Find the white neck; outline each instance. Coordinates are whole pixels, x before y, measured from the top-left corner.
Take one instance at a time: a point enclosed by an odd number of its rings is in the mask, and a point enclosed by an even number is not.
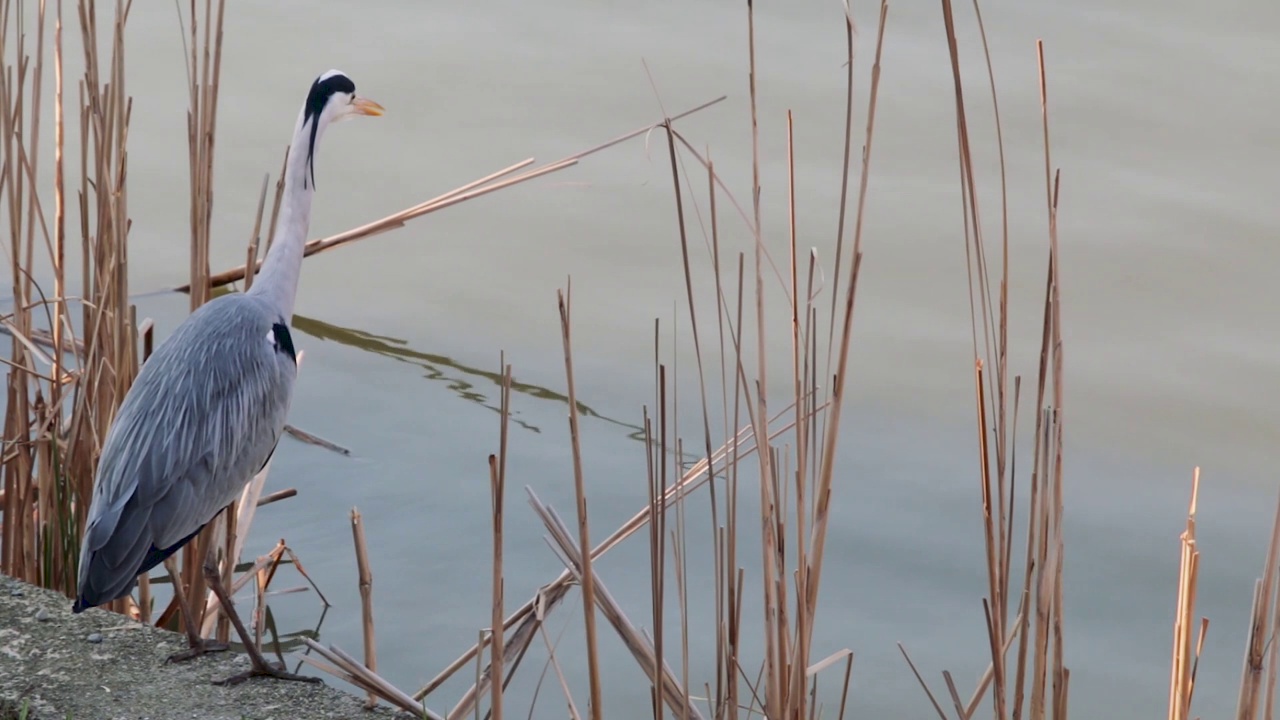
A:
[[[304,127],[302,114],[300,113],[286,161],[284,190],[271,246],[253,285],[247,293],[266,300],[287,323],[291,323],[305,246],[308,236],[314,187],[311,181],[310,168],[307,161],[308,147],[311,140],[309,124]],[[326,124],[321,116],[312,120],[320,123],[316,137],[317,146]]]

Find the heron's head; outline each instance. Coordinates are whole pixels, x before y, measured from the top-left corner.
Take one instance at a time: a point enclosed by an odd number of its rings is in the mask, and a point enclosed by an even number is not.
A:
[[[300,129],[307,135],[307,164],[314,184],[314,158],[316,143],[327,125],[359,116],[381,116],[385,109],[373,100],[357,96],[354,82],[344,72],[334,69],[326,72],[316,78],[310,89],[304,106]]]

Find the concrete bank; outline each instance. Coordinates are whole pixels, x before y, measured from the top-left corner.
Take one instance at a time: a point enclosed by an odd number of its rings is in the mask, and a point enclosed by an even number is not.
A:
[[[411,717],[385,708],[370,712],[363,709],[360,699],[329,686],[255,678],[232,688],[215,686],[209,682],[247,669],[247,657],[231,652],[219,653],[179,664],[165,664],[166,656],[185,647],[184,636],[132,622],[121,616],[96,609],[75,616],[66,597],[0,575],[0,707],[17,707],[26,698],[34,720],[247,720],[342,719],[387,720]]]

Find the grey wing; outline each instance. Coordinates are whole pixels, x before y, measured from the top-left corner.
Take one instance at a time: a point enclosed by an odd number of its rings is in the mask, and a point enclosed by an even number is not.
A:
[[[130,592],[137,575],[156,565],[193,536],[239,493],[272,453],[282,431],[297,371],[291,353],[283,352],[271,331],[275,321],[260,302],[242,295],[228,295],[206,304],[191,315],[143,366],[109,430],[100,462],[82,546],[77,607],[100,604]]]

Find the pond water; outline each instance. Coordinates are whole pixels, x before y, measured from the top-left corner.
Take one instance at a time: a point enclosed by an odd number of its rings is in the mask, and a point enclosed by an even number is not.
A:
[[[1047,239],[1035,39],[1045,40],[1055,166],[1063,168],[1060,223],[1067,374],[1066,619],[1073,713],[1088,718],[1160,713],[1165,708],[1179,542],[1194,465],[1202,466],[1200,612],[1213,620],[1197,686],[1197,712],[1220,717],[1233,709],[1254,578],[1260,575],[1277,494],[1273,464],[1280,337],[1269,310],[1280,259],[1280,216],[1271,207],[1280,159],[1274,128],[1280,68],[1276,4],[1242,0],[1226,8],[1191,2],[1032,4],[1004,0],[982,4],[1000,95],[1009,178],[1013,371],[1034,377]],[[568,517],[573,495],[556,293],[572,277],[577,395],[598,415],[583,419],[584,460],[595,534],[610,531],[646,502],[644,451],[632,434],[653,394],[653,321],[688,323],[664,135],[654,133],[589,157],[577,167],[430,215],[399,230],[307,260],[297,302],[296,343],[306,354],[291,414],[292,424],[352,449],[351,458],[287,440],[274,457],[270,488],[298,487],[299,496],[260,511],[246,553],[253,556],[285,537],[332,602],[319,637],[358,654],[361,628],[348,510],[361,508],[373,557],[380,673],[411,692],[467,648],[489,621],[488,453],[496,451],[499,351],[515,368],[508,488],[507,603],[514,607],[561,571],[523,497],[526,484]],[[312,235],[330,235],[417,203],[530,156],[550,162],[656,120],[671,112],[726,94],[729,99],[680,123],[683,133],[710,151],[738,198],[749,198],[750,166],[745,11],[741,3],[512,2],[229,3],[218,132],[213,268],[241,264],[263,173],[275,172],[308,82],[330,66],[343,69],[388,115],[334,129],[320,154]],[[894,3],[886,35],[850,382],[816,657],[847,646],[856,652],[851,711],[863,717],[928,717],[933,713],[897,650],[899,640],[940,690],[942,669],[952,669],[964,694],[988,663],[981,600],[985,587],[972,415],[972,354],[950,70],[941,13],[936,3]],[[761,3],[756,16],[765,230],[781,264],[785,246],[786,110],[794,112],[799,241],[829,259],[834,248],[844,107],[844,30],[839,2]],[[135,4],[130,22],[132,288],[142,294],[187,280],[186,90],[178,24],[171,4]],[[959,13],[989,238],[997,237],[998,190],[985,75],[971,7]],[[642,534],[601,561],[603,578],[637,623],[648,625],[648,548]],[[647,715],[647,683],[619,641],[605,638],[605,708],[611,718]],[[284,633],[315,627],[321,608],[313,593],[274,598],[272,613]],[[162,337],[187,313],[185,295],[143,294],[138,315],[154,317]],[[877,6],[860,1],[859,97],[865,99]],[[549,626],[569,648],[581,647],[581,610],[575,593]],[[680,415],[687,446],[701,446],[699,405],[685,394]],[[546,654],[536,650],[513,688],[522,712]],[[736,216],[722,209],[726,247],[750,252],[749,236]],[[561,657],[584,709],[587,691],[578,651]],[[428,703],[444,711],[469,682],[462,677]],[[550,678],[537,716],[564,713]],[[694,374],[687,336],[678,350],[683,390]]]

